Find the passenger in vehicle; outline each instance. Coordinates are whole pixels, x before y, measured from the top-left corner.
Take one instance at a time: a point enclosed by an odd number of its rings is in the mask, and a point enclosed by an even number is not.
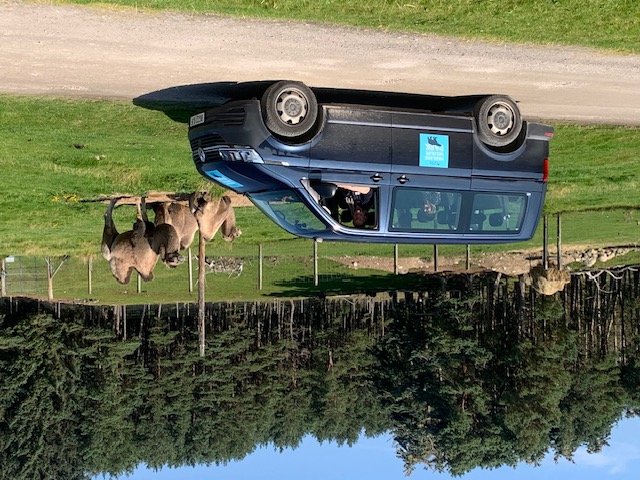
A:
[[[425,191],[423,197],[423,202],[422,211],[427,214],[436,214],[437,208],[441,203],[442,198],[440,192],[434,191]]]
[[[405,187],[398,189],[394,198],[394,213],[393,227],[406,230],[457,230],[461,194],[456,192],[446,192]]]
[[[365,187],[353,185],[338,184],[338,189],[335,195],[331,199],[327,199],[326,203],[329,208],[332,217],[348,227],[350,222],[354,228],[365,228],[369,225],[376,225],[375,212],[371,212],[374,206],[374,189],[370,187]]]

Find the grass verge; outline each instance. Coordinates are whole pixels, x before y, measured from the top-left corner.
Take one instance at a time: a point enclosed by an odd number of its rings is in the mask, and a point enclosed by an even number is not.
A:
[[[389,30],[446,35],[503,42],[576,45],[636,53],[640,51],[640,2],[633,0],[543,0],[416,0],[409,1],[379,0],[194,0],[187,2],[179,0],[102,0],[98,2],[90,0],[58,0],[58,2],[100,6],[114,5],[135,9],[172,10],[190,13],[216,13],[234,16],[319,22]]]

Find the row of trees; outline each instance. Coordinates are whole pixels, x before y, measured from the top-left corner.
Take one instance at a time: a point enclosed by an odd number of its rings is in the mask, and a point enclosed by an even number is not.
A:
[[[638,273],[629,269],[595,285],[592,278],[576,275],[567,291],[554,297],[541,297],[512,279],[462,276],[435,281],[426,291],[373,298],[314,299],[207,305],[207,356],[199,357],[196,308],[186,305],[116,308],[71,306],[2,298],[0,313],[0,468],[2,478],[87,478],[93,475],[130,473],[141,461],[152,467],[221,463],[244,457],[258,446],[296,447],[305,435],[350,444],[364,431],[369,436],[391,431],[408,472],[421,465],[459,475],[477,467],[511,466],[523,460],[536,463],[548,452],[568,459],[581,444],[596,452],[605,444],[613,424],[623,415],[633,415],[640,399],[639,343],[640,311]]]

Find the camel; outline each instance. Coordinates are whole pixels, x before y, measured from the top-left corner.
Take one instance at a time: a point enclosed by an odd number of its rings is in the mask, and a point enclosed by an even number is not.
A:
[[[196,192],[189,198],[189,208],[196,220],[203,237],[204,241],[210,241],[220,229],[225,241],[232,241],[241,235],[241,230],[237,228],[236,223],[234,210],[231,204],[231,200],[227,195],[217,200],[208,192]]]
[[[229,197],[225,196],[220,199],[213,198],[209,192],[194,192],[189,199],[189,206],[174,202],[164,202],[156,205],[154,224],[156,228],[164,224],[173,225],[180,239],[180,250],[184,250],[190,247],[194,239],[196,231],[200,228],[205,241],[210,241],[221,228],[224,240],[232,241],[240,235],[241,231],[236,227],[235,214]]]
[[[159,257],[169,267],[173,268],[184,262],[184,257],[180,256],[178,252],[180,244],[179,236],[174,227],[168,224],[154,225],[147,219],[145,198],[142,198],[141,202],[137,204],[137,217],[132,230],[121,233],[118,232],[112,218],[112,212],[117,200],[112,198],[105,214],[105,222],[102,239],[102,255],[109,263],[113,275],[120,284],[128,284],[133,270],[137,271],[144,281],[151,281],[153,277],[153,270]]]
[[[149,222],[146,212],[146,200],[144,196],[137,205],[137,218],[132,230],[122,233],[118,232],[111,216],[117,200],[112,198],[106,212],[102,241],[102,253],[104,258],[109,261],[112,273],[119,283],[128,284],[133,270],[137,271],[145,281],[152,281],[153,271],[159,257],[168,267],[175,267],[183,262],[184,258],[178,252],[189,247],[193,241],[196,230],[201,229],[205,241],[210,241],[220,229],[224,240],[232,241],[242,233],[236,226],[234,211],[228,196],[217,199],[208,192],[196,192],[190,196],[188,207],[174,202],[163,202],[155,207],[155,218],[153,223]]]
[[[180,250],[184,250],[190,247],[194,239],[195,233],[198,229],[198,223],[195,217],[190,211],[188,206],[173,202],[164,202],[157,205],[154,210],[155,214],[154,224],[157,226],[164,224],[168,224],[173,226],[177,232],[180,240]]]

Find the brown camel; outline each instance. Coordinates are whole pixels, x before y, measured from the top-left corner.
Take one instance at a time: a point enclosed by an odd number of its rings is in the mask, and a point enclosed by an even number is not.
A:
[[[231,241],[241,235],[241,231],[237,228],[236,223],[234,210],[231,204],[231,199],[227,196],[217,199],[211,196],[210,192],[196,192],[190,197],[189,204],[189,208],[196,220],[205,241],[210,241],[214,236],[220,229],[224,240]]]
[[[164,224],[168,224],[173,226],[177,232],[180,239],[180,250],[185,250],[192,244],[195,234],[198,229],[198,224],[195,217],[190,211],[188,206],[173,202],[165,202],[158,204],[155,208],[155,215],[154,224],[157,226]]]
[[[109,262],[112,273],[119,283],[128,284],[133,270],[137,271],[145,281],[151,281],[153,277],[153,270],[159,257],[168,266],[174,268],[185,260],[178,252],[180,244],[179,238],[175,228],[168,224],[155,226],[147,219],[145,198],[137,206],[137,217],[132,230],[121,233],[118,232],[112,218],[112,212],[117,200],[112,198],[105,214],[105,221],[102,239],[102,255]]]
[[[232,241],[241,234],[240,230],[236,227],[234,211],[229,197],[216,198],[207,192],[196,192],[190,196],[189,206],[174,202],[164,202],[155,206],[155,227],[165,224],[170,224],[175,228],[180,238],[180,250],[187,249],[192,244],[196,231],[201,227],[205,241],[211,240],[219,229],[222,229],[223,238],[228,241]]]

